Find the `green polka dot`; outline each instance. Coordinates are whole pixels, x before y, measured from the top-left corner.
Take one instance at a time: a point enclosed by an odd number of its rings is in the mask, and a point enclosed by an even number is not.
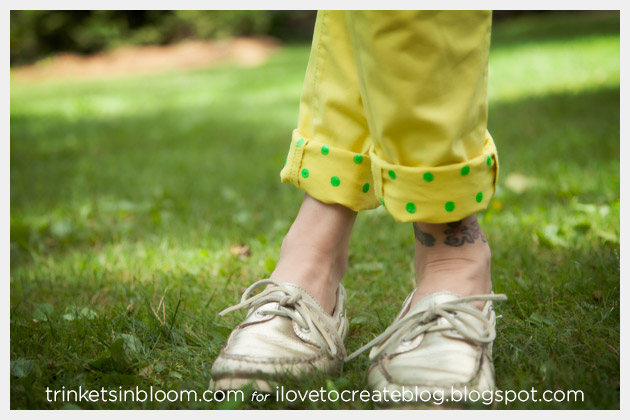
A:
[[[492,157],[490,154],[487,158],[487,162],[486,160],[487,166],[491,166],[492,164]]]
[[[455,204],[451,201],[445,203],[445,208],[447,212],[452,212],[455,208]]]
[[[363,193],[367,193],[368,192],[370,187],[369,183],[365,183],[362,188]]]
[[[363,161],[363,156],[359,154],[355,154],[353,158],[354,163],[357,164],[361,164]]]
[[[298,147],[302,146],[303,142],[304,144],[304,139],[303,138],[299,139],[296,143],[296,147]]]
[[[336,187],[340,185],[340,181],[339,177],[335,176],[334,175],[331,179],[331,182],[332,186]]]
[[[321,154],[324,155],[328,155],[330,150],[329,146],[325,145],[321,147]]]
[[[416,212],[416,207],[414,203],[410,202],[406,204],[406,209],[408,213],[413,214]]]
[[[303,170],[302,168],[301,174],[303,178],[308,178],[309,176],[309,170],[305,168]]]
[[[476,196],[476,200],[478,203],[482,201],[483,199],[483,194],[482,192],[478,192]]]
[[[464,176],[468,175],[470,171],[470,167],[467,165],[461,169],[461,175]]]
[[[379,198],[380,203],[384,206],[385,206],[385,202],[384,202],[383,198]]]
[[[395,180],[396,178],[396,174],[393,170],[389,170],[388,172],[389,176],[392,180]]]
[[[434,175],[432,174],[433,173],[427,172],[423,175],[423,179],[427,182],[432,182],[434,179]]]

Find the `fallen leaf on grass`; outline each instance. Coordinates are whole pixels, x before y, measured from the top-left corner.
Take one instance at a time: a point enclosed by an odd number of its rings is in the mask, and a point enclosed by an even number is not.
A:
[[[536,181],[532,178],[530,178],[520,173],[510,173],[506,178],[504,182],[505,187],[513,192],[517,194],[522,194],[528,190],[535,185]]]
[[[127,372],[131,371],[131,359],[125,355],[124,346],[125,342],[123,338],[118,338],[113,342],[108,350],[96,358],[89,361],[88,366],[95,370],[103,372]]]
[[[137,361],[139,356],[142,351],[142,344],[138,338],[134,335],[130,334],[118,333],[115,338],[109,349],[96,358],[89,361],[88,366],[93,369],[103,372],[119,372],[124,373],[133,371],[133,364]]]
[[[97,318],[97,313],[92,309],[88,307],[84,307],[79,310],[75,307],[71,306],[66,307],[66,312],[61,318],[67,321],[72,321],[76,319],[84,319],[91,320]]]
[[[124,342],[123,345],[123,350],[128,358],[132,360],[136,360],[143,350],[143,346],[141,341],[135,335],[131,334],[120,333],[116,335],[116,338],[122,338]]]
[[[610,206],[606,205],[599,205],[588,203],[584,203],[574,202],[574,206],[576,210],[589,214],[598,214],[603,217],[607,216],[610,212]]]
[[[608,242],[615,243],[613,244],[618,244],[619,242],[619,236],[613,233],[608,232],[600,230],[601,229],[593,229],[594,233],[601,238]]]
[[[230,254],[246,258],[251,256],[251,252],[249,248],[245,245],[238,244],[236,245],[231,246],[229,250]]]
[[[550,247],[564,247],[568,246],[567,241],[560,236],[564,236],[564,231],[556,225],[549,224],[544,226],[542,230],[535,230],[536,238],[540,244]]]
[[[48,303],[45,303],[38,306],[33,313],[33,320],[36,321],[48,321],[49,317],[54,313],[54,309],[52,305]]]
[[[350,319],[350,323],[352,326],[357,325],[376,322],[377,318],[376,315],[369,313],[362,313],[355,316],[354,316]]]
[[[29,375],[33,369],[34,361],[21,358],[16,360],[12,360],[10,363],[10,371],[12,376],[19,378],[25,377]]]

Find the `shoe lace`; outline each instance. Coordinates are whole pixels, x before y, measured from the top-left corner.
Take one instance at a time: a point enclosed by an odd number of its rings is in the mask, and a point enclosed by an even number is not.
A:
[[[223,310],[218,315],[222,317],[228,313],[242,309],[247,309],[251,311],[256,311],[261,315],[276,315],[286,317],[296,322],[299,327],[306,332],[313,331],[315,339],[330,358],[336,356],[338,352],[337,346],[327,332],[336,328],[331,325],[323,325],[322,318],[315,314],[322,313],[321,309],[314,304],[303,298],[303,294],[298,290],[292,289],[272,280],[266,279],[255,282],[245,290],[239,303]],[[270,303],[278,303],[278,309],[259,309],[260,307]],[[253,291],[262,285],[274,285],[253,296]]]
[[[488,294],[486,295],[475,295],[437,304],[433,302],[424,310],[409,314],[396,321],[381,334],[346,358],[349,361],[374,346],[375,352],[371,357],[375,359],[382,355],[391,343],[398,342],[410,342],[421,334],[426,333],[451,330],[455,330],[468,340],[483,344],[492,342],[495,338],[496,334],[495,330],[483,313],[476,309],[462,304],[474,301],[507,301],[507,296],[503,294]],[[457,312],[464,312],[479,320],[485,327],[482,333],[477,332],[465,317],[457,317]],[[450,325],[439,325],[439,317],[447,320]]]

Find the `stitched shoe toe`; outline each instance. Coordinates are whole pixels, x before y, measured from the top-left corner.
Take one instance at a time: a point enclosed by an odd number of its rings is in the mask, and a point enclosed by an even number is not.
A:
[[[340,371],[345,355],[345,350],[343,342],[348,330],[345,308],[346,292],[340,284],[338,291],[336,308],[332,316],[328,315],[307,291],[295,285],[263,280],[252,285],[244,293],[241,303],[225,310],[222,314],[239,309],[249,309],[246,319],[231,333],[224,347],[212,367],[211,374],[212,378],[211,387],[217,389],[226,389],[239,387],[253,381],[258,388],[266,390],[270,387],[268,382],[278,379],[286,375],[299,376],[315,371],[334,373]],[[258,295],[250,297],[253,290],[264,284],[271,285]]]
[[[348,359],[371,347],[370,358],[371,364],[368,376],[368,384],[373,390],[403,391],[408,390],[415,396],[427,391],[433,394],[438,391],[449,400],[453,391],[463,392],[494,390],[494,369],[492,359],[492,343],[495,337],[495,316],[492,301],[506,299],[504,295],[481,295],[464,298],[452,293],[444,292],[427,296],[410,308],[413,292],[403,304],[403,308],[393,323],[384,333],[352,355]],[[481,311],[470,305],[470,301],[483,301],[487,303]]]

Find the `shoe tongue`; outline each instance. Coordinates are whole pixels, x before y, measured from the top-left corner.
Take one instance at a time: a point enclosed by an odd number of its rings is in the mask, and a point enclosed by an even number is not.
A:
[[[301,287],[290,283],[283,283],[282,285],[292,290],[301,295],[302,295],[302,299],[315,306],[320,309],[322,313],[326,313],[316,299],[307,291]],[[281,291],[277,293],[282,293]]]
[[[463,298],[459,295],[451,292],[441,292],[429,295],[423,298],[419,301],[413,306],[409,309],[406,315],[421,312],[427,310],[432,304],[437,305],[452,301],[458,299]]]

